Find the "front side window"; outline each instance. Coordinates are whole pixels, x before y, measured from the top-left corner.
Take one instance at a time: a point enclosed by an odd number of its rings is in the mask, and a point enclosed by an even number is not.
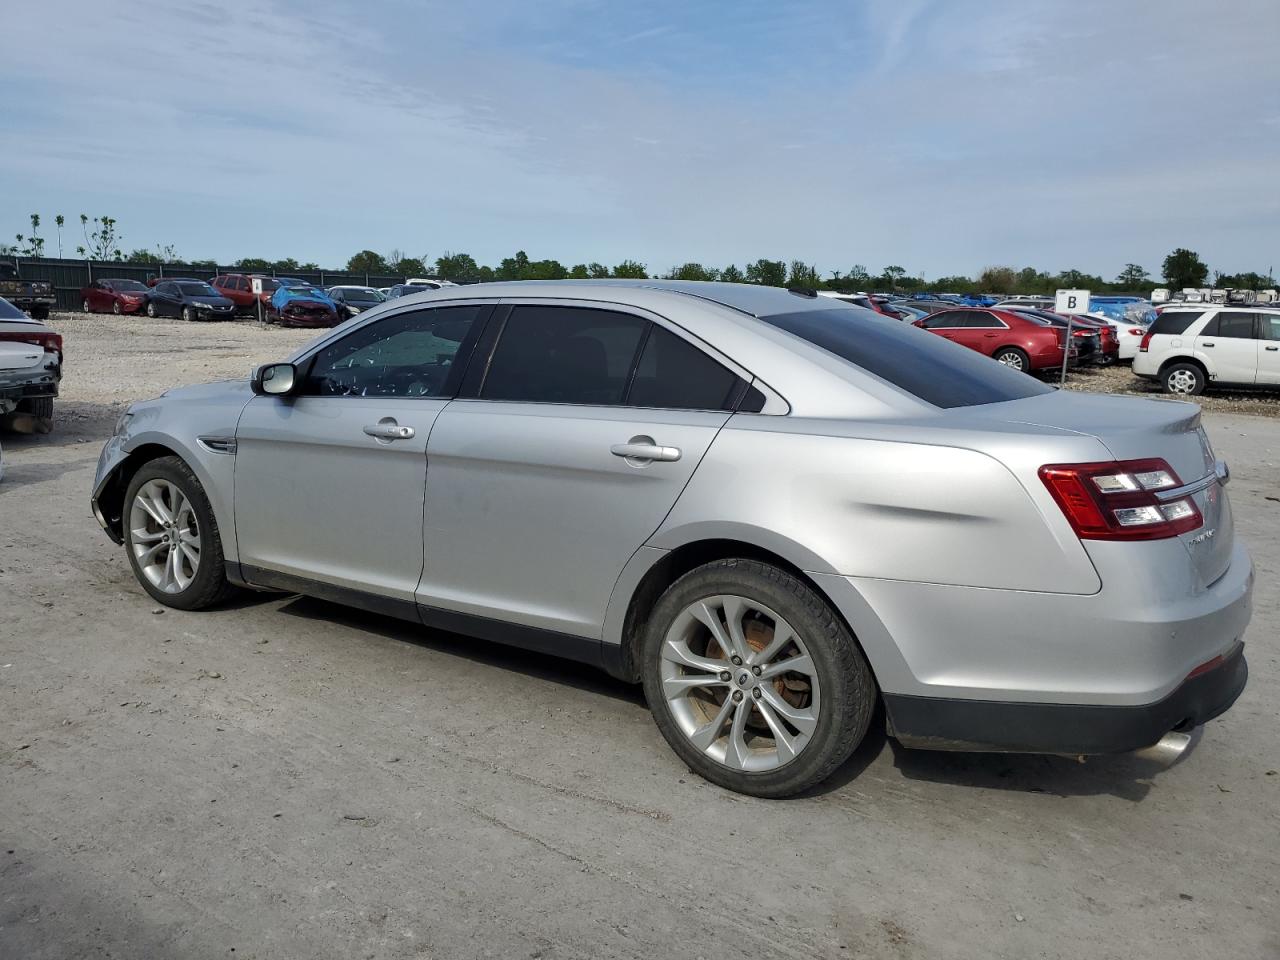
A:
[[[947,329],[963,326],[964,316],[960,311],[942,311],[925,319],[921,325],[926,329]]]
[[[629,375],[648,321],[633,315],[604,310],[572,307],[526,305],[514,307],[498,339],[480,393],[481,399],[547,403],[595,405],[622,405]]]
[[[428,310],[412,311],[395,315],[358,329],[316,353],[302,393],[312,396],[441,397],[450,395],[455,377],[451,377],[462,346],[475,326],[478,317],[489,308],[484,305],[461,305]]]

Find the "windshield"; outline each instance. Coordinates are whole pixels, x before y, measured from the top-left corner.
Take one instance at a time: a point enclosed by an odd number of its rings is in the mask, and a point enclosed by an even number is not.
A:
[[[187,282],[178,284],[179,291],[185,296],[200,297],[220,297],[219,293],[206,283]]]
[[[922,329],[857,308],[833,308],[761,317],[762,321],[801,338],[937,407],[950,408],[1006,401],[1048,393],[1051,388],[1029,376]]]
[[[375,290],[364,288],[340,288],[340,292],[345,300],[351,302],[380,302],[384,299],[382,295]]]
[[[112,280],[111,284],[114,290],[118,292],[145,292],[149,289],[142,283],[135,280]]]

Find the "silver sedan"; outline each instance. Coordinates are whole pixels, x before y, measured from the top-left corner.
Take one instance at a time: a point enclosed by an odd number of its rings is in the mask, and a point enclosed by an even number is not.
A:
[[[1252,561],[1234,536],[1224,465],[1214,460],[1194,404],[1065,393],[914,327],[812,294],[746,285],[608,280],[459,286],[397,299],[356,317],[246,381],[191,386],[129,408],[102,453],[92,497],[96,518],[124,550],[143,588],[159,602],[185,610],[213,606],[238,589],[284,591],[326,598],[435,628],[589,662],[643,686],[659,730],[684,763],[718,785],[759,796],[784,797],[817,785],[851,755],[876,715],[905,746],[1084,754],[1135,750],[1213,718],[1231,706],[1247,681],[1242,638],[1251,613]]]

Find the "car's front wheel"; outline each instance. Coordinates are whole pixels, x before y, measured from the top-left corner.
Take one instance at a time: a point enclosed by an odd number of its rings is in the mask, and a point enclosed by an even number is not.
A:
[[[129,562],[141,585],[154,599],[170,607],[187,610],[203,609],[227,597],[233,589],[225,577],[224,557],[218,527],[205,491],[193,472],[179,457],[163,457],[144,464],[131,479],[124,501],[125,546]]]
[[[118,316],[122,314],[122,310],[119,300],[113,301],[112,310],[113,313]]]
[[[91,305],[87,299],[82,299],[82,312],[87,314],[91,312]]]
[[[1204,371],[1197,364],[1187,363],[1178,363],[1170,366],[1163,372],[1162,383],[1165,391],[1172,394],[1187,396],[1195,396],[1202,393],[1206,385],[1206,379]]]
[[[191,308],[187,306],[182,307],[181,315],[182,319],[187,322],[192,322],[194,319],[194,314]]]
[[[681,759],[696,773],[727,789],[762,797],[789,797],[821,782],[849,757],[865,736],[878,694],[869,665],[851,634],[825,601],[801,580],[776,567],[752,560],[730,559],[701,566],[675,582],[658,601],[648,622],[642,650],[642,675],[646,696],[659,730]]]

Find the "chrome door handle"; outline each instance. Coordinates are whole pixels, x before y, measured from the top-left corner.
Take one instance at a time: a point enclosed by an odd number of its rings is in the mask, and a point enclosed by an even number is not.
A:
[[[377,424],[364,426],[362,430],[365,434],[378,440],[387,442],[396,440],[411,439],[415,436],[416,431],[412,426],[400,426],[394,418],[388,417],[380,419]]]
[[[680,448],[656,445],[650,438],[637,437],[626,443],[611,445],[610,452],[615,456],[621,457],[631,461],[650,461],[673,462],[678,461],[682,455]]]

